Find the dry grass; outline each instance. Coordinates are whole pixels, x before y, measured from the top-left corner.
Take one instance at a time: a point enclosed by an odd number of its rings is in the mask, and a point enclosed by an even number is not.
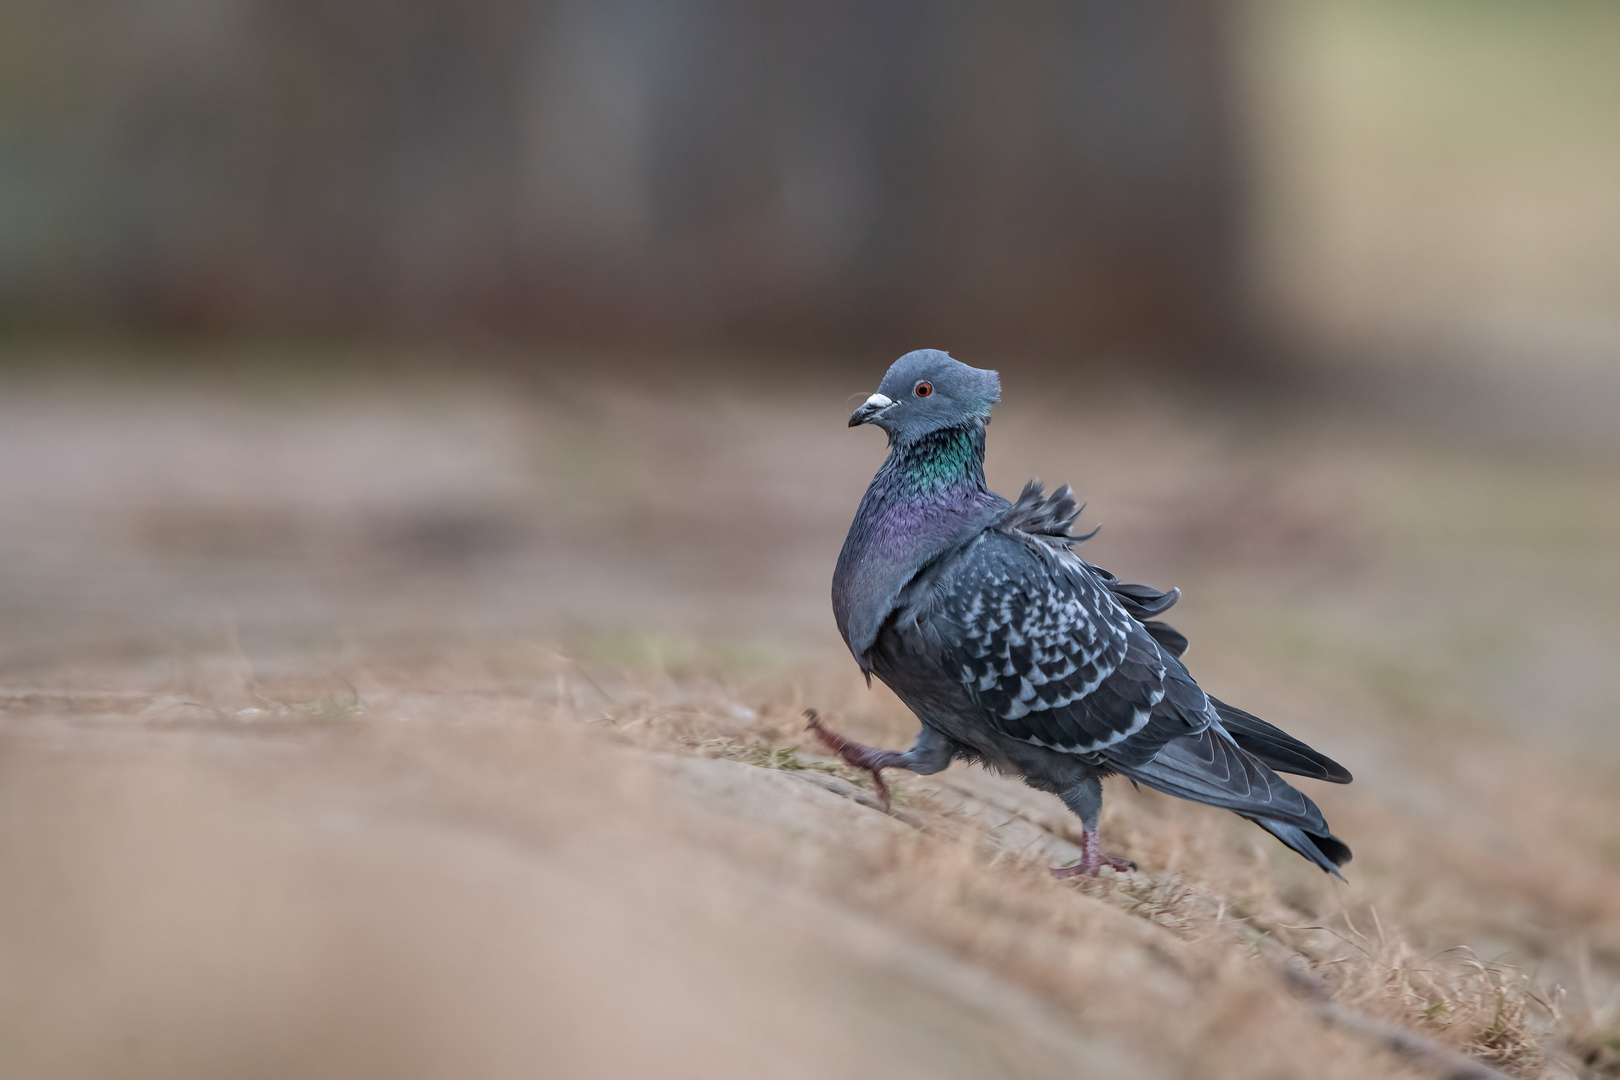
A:
[[[1298,957],[1328,978],[1337,1002],[1397,1022],[1526,1077],[1545,1075],[1557,1053],[1545,1045],[1561,1027],[1559,993],[1523,970],[1475,958],[1465,946],[1426,956],[1402,931],[1389,929],[1371,907],[1372,928],[1362,931],[1330,882],[1295,883],[1289,902],[1269,864],[1278,854],[1270,841],[1211,812],[1161,798],[1116,792],[1105,826],[1114,847],[1152,869],[1075,887],[1050,884],[1043,860],[1001,850],[961,815],[921,824],[939,843],[916,837],[882,851],[865,866],[853,895],[876,910],[889,912],[1018,981],[1109,1027],[1148,1032],[1154,1045],[1174,1047],[1213,1077],[1311,1073],[1313,1059],[1324,1052],[1319,1035],[1300,1045],[1283,1032],[1303,1025],[1297,1005],[1280,992],[1274,965]],[[683,745],[766,765],[778,754],[798,768],[774,720],[729,738],[693,743],[688,721],[677,721]],[[1150,968],[1164,966],[1195,987],[1193,997],[1212,1012],[1203,1017],[1176,996],[1188,987],[1165,988],[1166,999],[1156,1003],[1138,978],[1146,951]],[[900,806],[913,815],[930,806],[930,781],[914,780],[902,785]],[[1300,893],[1330,917],[1318,926],[1299,926]],[[1098,906],[1128,915],[1168,934],[1126,931]],[[1040,824],[1073,837],[1060,809],[1047,807]],[[1345,1065],[1345,1076],[1367,1066],[1359,1058]],[[1338,1075],[1318,1058],[1314,1075]],[[1161,1006],[1160,1024],[1143,1012]]]
[[[1401,897],[1439,871],[1456,891],[1499,886],[1501,875],[1489,859],[1413,863],[1345,889],[1295,863],[1252,827],[1210,810],[1112,786],[1103,829],[1113,848],[1141,863],[1143,872],[1058,884],[1045,873],[1052,850],[1009,844],[981,808],[1000,804],[1059,846],[1075,836],[1062,807],[1012,782],[958,767],[938,779],[897,778],[898,829],[856,828],[839,816],[778,828],[768,813],[737,812],[734,795],[673,797],[646,780],[648,764],[673,756],[736,762],[750,771],[819,776],[853,798],[851,812],[881,821],[862,776],[824,758],[805,738],[799,713],[811,700],[889,742],[905,725],[892,701],[871,698],[848,674],[728,676],[604,668],[540,646],[441,656],[436,664],[351,661],[339,681],[354,690],[297,700],[294,687],[316,688],[333,676],[282,677],[277,697],[257,680],[233,684],[228,663],[181,695],[13,695],[6,721],[15,783],[46,746],[91,748],[110,737],[154,739],[171,754],[232,742],[250,755],[288,744],[362,774],[358,789],[389,803],[402,775],[429,817],[461,818],[475,805],[475,834],[539,830],[618,848],[628,835],[663,849],[660,859],[722,861],[722,874],[770,880],[773,908],[814,900],[865,919],[901,941],[922,940],[1044,1003],[1080,1035],[1124,1043],[1165,1074],[1207,1077],[1396,1075],[1402,1067],[1374,1048],[1327,1028],[1288,990],[1278,965],[1301,962],[1327,978],[1336,1002],[1410,1027],[1527,1078],[1560,1075],[1570,1057],[1584,1057],[1593,1076],[1612,1068],[1611,1015],[1569,1019],[1559,992],[1531,971],[1475,957],[1466,947],[1428,948],[1448,931],[1422,903],[1403,913]],[[1565,887],[1518,898],[1541,918],[1606,918],[1606,902]],[[209,799],[253,778],[200,768],[179,787],[207,813]],[[728,903],[700,887],[673,890],[705,920]],[[626,884],[608,872],[579,884],[589,897],[614,894]],[[12,831],[38,821],[40,810],[11,806]],[[118,919],[103,909],[85,929],[118,934]],[[587,1046],[573,1071],[592,1076],[600,1065]],[[58,1016],[61,1039],[86,1035]],[[29,858],[10,851],[9,864],[26,873]],[[524,857],[548,867],[551,854],[531,851]],[[1361,839],[1354,813],[1345,834]],[[637,969],[665,958],[636,956]],[[182,986],[172,1008],[189,1008]],[[964,805],[961,789],[983,800]]]
[[[817,988],[829,960],[843,981],[923,980],[924,1008],[948,1017],[969,981],[954,968],[918,974],[913,953],[931,948],[990,978],[1002,1000],[1041,1002],[1087,1053],[1127,1053],[1154,1076],[1363,1076],[1391,1068],[1375,1053],[1326,1030],[1288,995],[1268,961],[1192,887],[1140,877],[1073,888],[1051,882],[1042,862],[997,849],[967,815],[935,813],[920,782],[907,785],[904,813],[921,827],[865,831],[814,805],[788,834],[733,806],[739,792],[698,787],[677,798],[659,786],[656,751],[759,762],[752,771],[822,772],[783,743],[785,715],[767,706],[753,722],[713,687],[613,682],[619,703],[593,716],[545,693],[554,678],[514,687],[440,673],[397,681],[370,673],[364,706],[334,717],[318,702],[241,717],[243,694],[199,693],[186,702],[132,701],[91,718],[53,707],[14,708],[8,732],[6,861],[29,882],[6,913],[9,1015],[17,1022],[6,1040],[41,1075],[90,1075],[117,1057],[116,1031],[135,1030],[183,1077],[253,1056],[223,1018],[196,1030],[182,1019],[244,1008],[309,1040],[268,1059],[280,1068],[317,1076],[344,1059],[415,1075],[410,1047],[423,1041],[462,1069],[492,1066],[479,1037],[507,1053],[530,1053],[503,1020],[475,1023],[433,987],[450,953],[470,949],[473,1001],[495,1008],[494,995],[521,995],[550,1039],[616,1022],[633,1039],[632,1066],[669,1035],[668,1009],[618,1000],[629,988],[678,980],[689,1004],[740,1009],[737,994],[767,983],[780,999],[738,1032],[692,1013],[687,1035],[656,1047],[659,1060],[678,1075],[701,1075],[706,1039],[728,1029],[737,1059],[713,1075],[779,1074],[790,1057],[804,1075],[867,1075],[850,1054],[895,1068],[880,1042],[856,1042],[832,1058],[818,1034],[785,1043],[783,1005],[837,1043],[852,1029]],[[300,953],[298,924],[315,925],[398,904],[341,977],[327,955]],[[399,831],[402,819],[455,830],[460,844],[515,843],[518,863],[543,883],[522,890],[439,843]],[[16,905],[67,904],[46,920],[47,940],[78,933],[109,941],[112,953],[95,961],[20,937]],[[594,1038],[566,1040],[558,1075],[617,1075],[627,1061],[606,1030]],[[967,1040],[995,1061],[1030,1053],[1016,1027],[1001,1026]],[[336,812],[353,817],[342,852],[361,861],[334,877],[321,819]],[[634,972],[560,999],[552,980],[578,981],[598,967]],[[251,763],[268,751],[330,776],[279,776]],[[494,951],[528,940],[539,969],[494,963]],[[111,786],[122,810],[99,806],[82,785],[107,781],[112,768],[129,771]],[[78,775],[51,805],[28,805],[65,766]],[[69,1008],[69,985],[89,977],[99,986],[95,1008]],[[614,909],[600,933],[571,926],[585,908]],[[486,890],[486,926],[468,923],[467,889]],[[917,1025],[875,997],[876,1027]],[[172,972],[223,963],[224,981],[157,975]],[[425,1033],[390,1030],[427,1011],[446,1014]],[[387,1001],[381,979],[408,979],[411,1001]],[[880,946],[844,939],[844,919],[858,919]],[[693,942],[703,942],[702,977],[681,977]],[[652,924],[651,941],[617,937],[622,921]],[[310,1007],[350,1019],[326,1034]],[[277,916],[267,927],[247,899],[256,892]],[[772,965],[759,966],[760,937],[774,939]],[[307,985],[320,1003],[295,1007],[296,987]],[[1028,1060],[1018,1075],[1062,1075]],[[43,991],[43,1003],[22,1007],[26,985]],[[741,785],[745,807],[772,796]],[[522,915],[520,896],[529,895],[537,926]],[[960,1075],[1001,1075],[967,1064]],[[733,889],[754,896],[740,912]],[[715,921],[740,930],[715,938]]]

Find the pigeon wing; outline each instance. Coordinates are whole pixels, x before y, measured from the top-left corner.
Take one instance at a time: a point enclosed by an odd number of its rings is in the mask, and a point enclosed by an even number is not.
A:
[[[1062,752],[1091,755],[1113,748],[1131,758],[1149,758],[1170,739],[1199,729],[1203,697],[1174,658],[1116,601],[1106,582],[1089,572],[1089,566],[1064,549],[1037,542],[1014,531],[987,530],[954,559],[950,574],[941,576],[932,629],[943,643],[945,664],[978,704],[985,721],[1006,736]],[[1193,723],[1184,718],[1182,708],[1162,708],[1168,695],[1185,696],[1189,686],[1198,699]]]

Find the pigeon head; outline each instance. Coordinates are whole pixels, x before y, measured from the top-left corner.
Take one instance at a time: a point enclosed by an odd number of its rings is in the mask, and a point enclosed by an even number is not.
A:
[[[892,443],[909,443],[933,432],[988,421],[991,409],[1000,399],[1000,378],[995,371],[976,369],[954,359],[942,350],[926,349],[906,353],[889,368],[877,391],[850,416],[850,427],[871,423],[887,432]]]

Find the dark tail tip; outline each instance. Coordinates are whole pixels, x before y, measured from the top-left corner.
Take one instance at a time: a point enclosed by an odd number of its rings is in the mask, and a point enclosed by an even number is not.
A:
[[[1330,833],[1309,833],[1299,827],[1247,815],[1242,815],[1272,834],[1292,850],[1327,872],[1345,880],[1337,868],[1348,863],[1353,858],[1351,850],[1346,844]]]

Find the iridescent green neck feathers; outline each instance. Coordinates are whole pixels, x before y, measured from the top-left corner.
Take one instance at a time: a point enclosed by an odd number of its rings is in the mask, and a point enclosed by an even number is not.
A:
[[[914,495],[930,495],[965,486],[984,488],[983,462],[985,450],[985,429],[982,423],[974,422],[967,425],[930,432],[913,441],[895,445],[882,471],[890,473],[890,485]]]

